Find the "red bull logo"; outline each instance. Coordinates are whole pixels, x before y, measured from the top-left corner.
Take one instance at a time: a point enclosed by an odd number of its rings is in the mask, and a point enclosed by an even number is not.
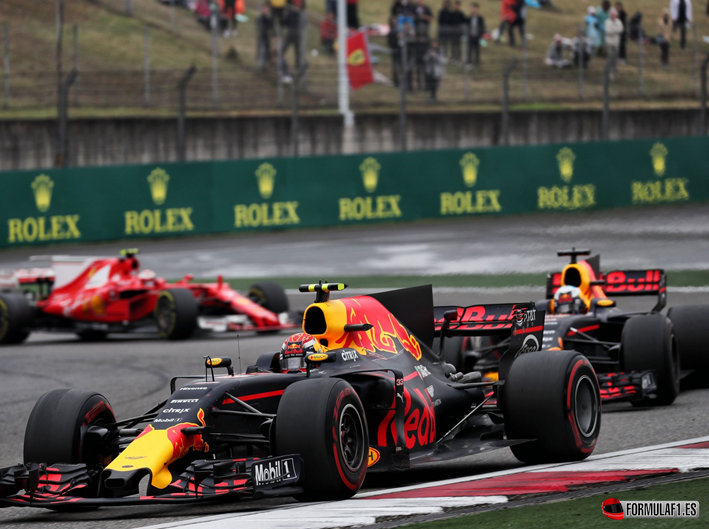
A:
[[[385,352],[396,354],[403,348],[419,360],[421,359],[421,347],[417,340],[409,334],[401,323],[375,299],[367,297],[360,297],[340,300],[346,306],[347,316],[347,324],[356,324],[369,323],[373,325],[371,329],[365,332],[344,333],[336,342],[338,348],[345,348],[349,347],[370,352]]]

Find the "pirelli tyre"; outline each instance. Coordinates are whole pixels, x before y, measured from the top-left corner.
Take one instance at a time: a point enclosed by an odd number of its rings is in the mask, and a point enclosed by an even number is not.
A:
[[[0,293],[0,345],[17,344],[23,342],[30,334],[34,320],[34,312],[27,299],[19,292]]]
[[[278,314],[288,312],[289,308],[289,302],[284,289],[280,284],[273,282],[263,282],[252,285],[247,294],[248,297],[263,307],[272,312]]]
[[[170,340],[179,340],[189,338],[193,333],[197,325],[198,307],[196,300],[189,289],[168,289],[160,292],[157,301],[154,314],[157,327],[160,334],[163,338]]]
[[[99,433],[89,432],[90,427],[99,426],[116,422],[115,415],[107,399],[100,394],[90,391],[71,389],[60,389],[45,393],[36,403],[30,415],[24,437],[24,463],[71,464],[85,463],[89,469],[99,469],[105,467],[116,455],[118,448],[105,442],[105,437]]]
[[[653,371],[657,388],[656,398],[646,398],[641,400],[631,401],[634,406],[663,406],[672,404],[680,392],[680,358],[672,322],[665,316],[660,313],[631,317],[625,324],[621,337],[621,349],[620,356],[622,369],[627,372]]]
[[[583,460],[591,454],[599,436],[601,424],[601,406],[599,386],[595,372],[587,358],[576,351],[542,351],[523,354],[514,360],[502,389],[502,405],[507,439],[529,439],[534,440],[510,447],[517,459],[526,463],[539,463]]]
[[[709,305],[690,305],[670,308],[667,315],[672,323],[682,369],[700,370],[705,371],[709,370]]]
[[[295,497],[302,501],[340,500],[349,498],[358,492],[366,475],[369,449],[367,424],[363,407],[358,395],[349,383],[341,379],[329,378],[318,378],[295,383],[286,389],[279,404],[275,426],[275,446],[279,455],[300,454],[303,461],[303,474],[300,482],[305,492]]]

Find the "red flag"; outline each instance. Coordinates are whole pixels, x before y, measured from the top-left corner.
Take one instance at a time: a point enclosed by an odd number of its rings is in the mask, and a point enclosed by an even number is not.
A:
[[[352,90],[357,90],[366,85],[374,82],[373,70],[366,39],[364,32],[357,32],[347,38],[347,66],[350,83]]]

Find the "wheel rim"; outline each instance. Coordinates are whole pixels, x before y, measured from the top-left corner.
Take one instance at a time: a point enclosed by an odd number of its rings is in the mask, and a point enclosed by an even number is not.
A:
[[[598,406],[598,401],[594,385],[589,377],[584,375],[576,382],[574,401],[574,415],[577,427],[579,431],[584,437],[588,437],[592,436],[596,429],[597,424]]]
[[[340,416],[339,423],[339,450],[341,459],[347,468],[352,472],[356,472],[360,469],[364,459],[364,428],[361,416],[356,408],[351,404],[347,404],[344,408]]]
[[[161,297],[158,304],[158,308],[156,316],[157,323],[160,330],[166,332],[170,328],[172,320],[172,311],[170,305],[169,300],[164,297]]]
[[[4,338],[7,333],[7,330],[9,326],[9,320],[6,309],[4,303],[0,302],[0,339]]]

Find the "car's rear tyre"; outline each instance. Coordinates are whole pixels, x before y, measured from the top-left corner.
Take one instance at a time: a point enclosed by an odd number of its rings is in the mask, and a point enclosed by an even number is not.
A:
[[[275,423],[275,444],[279,455],[299,454],[304,463],[301,482],[304,492],[295,497],[302,501],[340,500],[350,498],[359,490],[366,475],[369,449],[367,423],[362,404],[356,392],[349,383],[340,379],[322,378],[301,381],[288,387],[281,398]]]
[[[691,305],[670,308],[667,315],[672,322],[681,365],[683,369],[704,370],[709,370],[709,305]]]
[[[248,297],[266,309],[277,314],[288,312],[289,308],[289,302],[284,289],[280,284],[273,282],[263,282],[252,285],[247,294]]]
[[[513,362],[503,388],[502,403],[505,420],[505,428],[508,439],[535,439],[534,441],[512,446],[511,450],[518,460],[528,463],[538,463],[582,460],[591,454],[599,437],[601,422],[601,404],[599,386],[595,372],[589,361],[582,355],[574,351],[541,351],[521,355]]]
[[[36,403],[29,417],[24,439],[24,462],[55,464],[86,464],[89,469],[105,467],[116,454],[117,448],[105,445],[98,436],[86,434],[90,426],[114,423],[116,421],[114,413],[107,399],[100,394],[90,391],[71,389],[60,389],[45,393]]]
[[[189,338],[193,333],[197,324],[198,308],[197,303],[191,291],[187,289],[168,289],[160,292],[157,301],[154,314],[156,323],[161,337],[170,340],[179,340]]]
[[[680,392],[680,362],[678,349],[673,330],[672,322],[662,314],[649,314],[630,318],[625,324],[621,338],[621,366],[625,372],[639,372],[649,370],[654,372],[657,388],[656,398],[647,398],[631,402],[636,406],[663,406],[672,404]]]
[[[0,345],[13,344],[17,344],[23,342],[30,334],[34,320],[34,315],[33,310],[28,301],[21,293],[12,292],[0,294]]]

